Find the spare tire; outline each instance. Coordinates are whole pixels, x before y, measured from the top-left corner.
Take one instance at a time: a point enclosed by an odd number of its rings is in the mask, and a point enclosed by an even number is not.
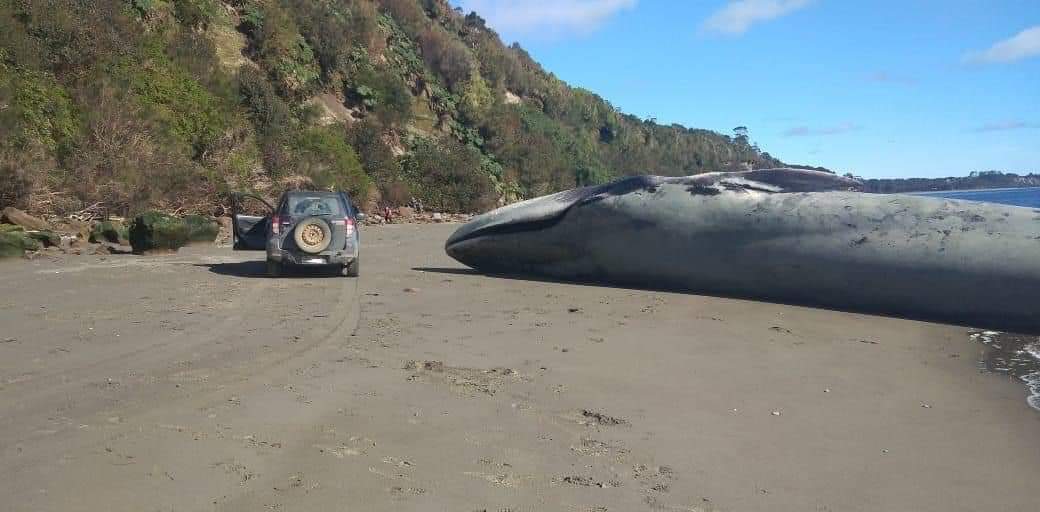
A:
[[[327,249],[332,241],[332,230],[328,222],[319,217],[309,217],[297,223],[294,229],[294,239],[298,248],[306,253],[315,254],[319,253]]]

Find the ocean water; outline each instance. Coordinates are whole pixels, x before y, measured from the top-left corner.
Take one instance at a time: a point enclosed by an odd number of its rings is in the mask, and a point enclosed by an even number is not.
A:
[[[1023,382],[1028,390],[1026,401],[1032,408],[1040,411],[1040,337],[993,331],[974,332],[969,336],[973,341],[982,343],[987,347],[978,365],[980,371],[1013,377]]]
[[[954,199],[989,202],[1017,206],[1040,208],[1040,186],[1030,188],[990,189],[945,191],[913,193],[916,195],[921,195]]]
[[[1018,379],[1024,383],[1028,391],[1027,403],[1033,408],[1040,411],[1040,337],[993,331],[981,331],[970,334],[971,341],[984,344],[987,348],[978,364],[980,371],[1010,376]],[[931,192],[916,194],[956,199],[988,202],[1036,208],[1040,208],[1040,188],[1020,188],[1018,189],[999,189]],[[1040,251],[1036,256],[1040,259]]]

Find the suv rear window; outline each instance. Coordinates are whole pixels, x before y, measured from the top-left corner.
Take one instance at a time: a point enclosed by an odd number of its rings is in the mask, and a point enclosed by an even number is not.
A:
[[[292,195],[287,198],[286,213],[293,216],[305,216],[326,215],[338,217],[344,217],[345,213],[339,197],[335,195],[308,196],[304,195]]]

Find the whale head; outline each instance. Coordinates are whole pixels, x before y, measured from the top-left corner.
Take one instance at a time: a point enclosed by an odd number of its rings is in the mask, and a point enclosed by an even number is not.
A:
[[[579,229],[559,229],[571,211],[606,199],[636,193],[655,193],[663,185],[681,185],[689,195],[714,196],[724,194],[765,194],[858,189],[859,182],[824,172],[795,169],[770,169],[733,173],[709,173],[687,177],[632,176],[603,185],[573,189],[512,204],[478,216],[455,231],[446,242],[445,251],[454,259],[473,268],[492,273],[541,273],[547,267],[575,259],[583,250],[582,239],[596,236],[595,232]]]
[[[510,272],[544,263],[564,248],[551,242],[550,229],[561,221],[569,209],[596,195],[600,187],[586,187],[561,192],[515,203],[478,216],[455,231],[446,242],[445,249],[448,255],[467,266],[490,272]]]

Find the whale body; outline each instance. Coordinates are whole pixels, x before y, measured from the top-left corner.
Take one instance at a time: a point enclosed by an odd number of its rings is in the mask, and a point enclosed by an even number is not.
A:
[[[1022,332],[1040,332],[1040,210],[986,203],[917,196],[861,193],[856,181],[821,172],[790,169],[775,169],[733,173],[712,173],[680,178],[635,176],[604,185],[571,190],[513,204],[479,216],[459,228],[446,242],[446,253],[460,262],[482,272],[712,294],[886,314]]]

